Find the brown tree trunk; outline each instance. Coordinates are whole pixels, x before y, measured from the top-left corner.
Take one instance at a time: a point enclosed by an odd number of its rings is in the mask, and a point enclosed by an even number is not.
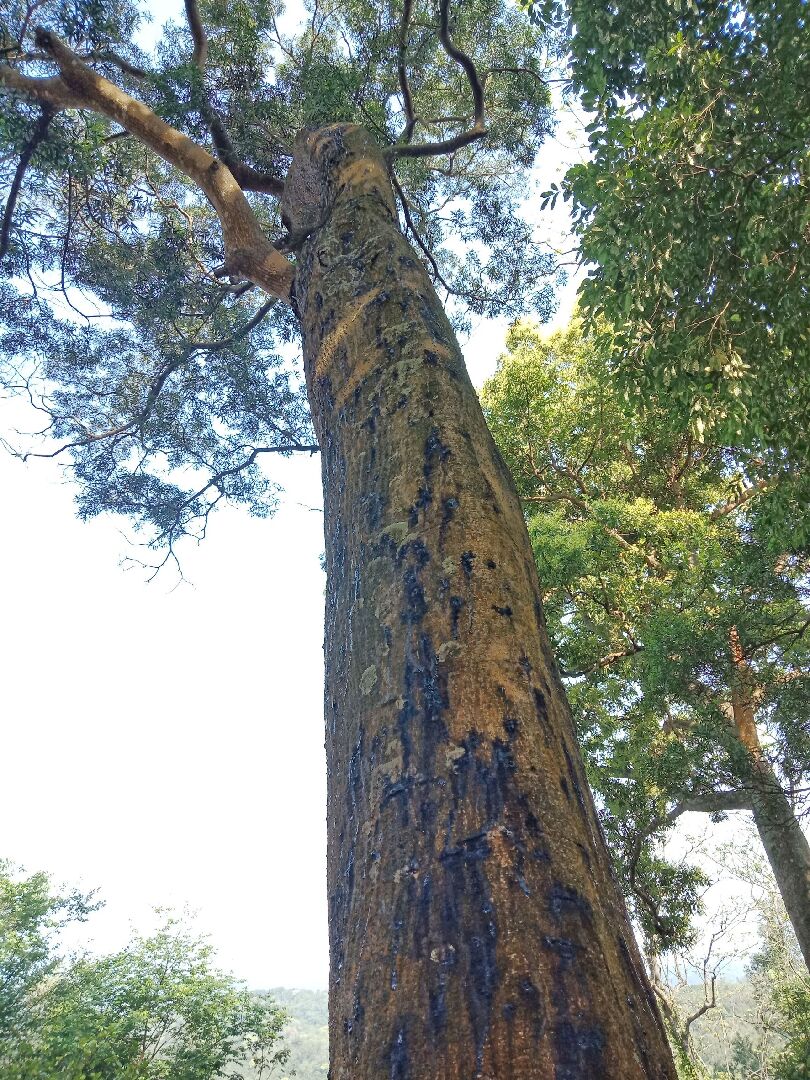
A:
[[[332,1080],[511,1080],[675,1077],[670,1051],[611,869],[577,751],[570,715],[544,630],[534,563],[520,504],[488,431],[449,323],[418,259],[401,233],[384,161],[362,129],[344,126],[313,132],[298,141],[284,199],[285,222],[294,233],[310,232],[299,259],[294,298],[303,329],[305,364],[312,412],[322,449],[327,572],[326,623],[326,738],[328,769],[328,879],[330,922],[330,1051]]]
[[[735,627],[730,634],[730,646],[737,680],[732,690],[732,708],[735,733],[749,757],[750,779],[746,788],[757,829],[783,901],[798,941],[805,963],[810,971],[810,845],[777,776],[763,753],[759,738],[752,697],[752,675]]]

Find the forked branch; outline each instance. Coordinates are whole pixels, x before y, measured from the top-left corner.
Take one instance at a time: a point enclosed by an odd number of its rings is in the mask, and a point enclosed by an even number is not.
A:
[[[257,171],[240,160],[224,124],[211,103],[204,82],[208,51],[208,40],[199,11],[197,0],[185,0],[185,10],[194,45],[192,59],[198,72],[201,115],[209,129],[219,158],[226,164],[243,190],[248,190],[280,196],[283,192],[283,179]]]
[[[400,85],[402,90],[407,120],[404,136],[406,140],[389,147],[386,152],[388,157],[393,158],[406,156],[417,157],[433,156],[451,153],[487,135],[485,121],[483,84],[471,57],[455,45],[451,37],[449,27],[449,0],[440,0],[440,17],[439,36],[442,47],[447,55],[462,67],[467,77],[472,92],[474,111],[472,127],[465,132],[451,138],[435,142],[419,143],[409,143],[416,120],[404,65],[404,46],[403,37],[407,32],[407,26],[410,16],[410,3],[406,0],[406,12],[402,21],[399,56]]]
[[[36,43],[59,67],[60,79],[26,78],[5,64],[0,64],[0,84],[33,97],[56,110],[70,107],[91,109],[114,121],[197,184],[212,204],[221,223],[228,272],[254,282],[269,295],[288,301],[294,273],[292,265],[266,238],[240,186],[230,169],[185,135],[166,123],[146,105],[125,92],[92,69],[54,34],[40,28],[36,33]]]
[[[42,112],[31,136],[23,150],[9,190],[9,194],[0,224],[0,262],[5,256],[8,249],[14,212],[25,172],[35,151],[45,138],[54,112],[50,106],[46,104],[42,106]]]

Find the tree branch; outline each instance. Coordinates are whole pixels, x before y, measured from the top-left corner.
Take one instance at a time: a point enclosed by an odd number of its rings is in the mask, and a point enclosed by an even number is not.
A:
[[[401,23],[398,50],[398,76],[406,118],[406,124],[401,141],[405,144],[410,144],[416,122],[413,106],[413,102],[405,63],[409,24],[412,8],[412,0],[404,0],[403,15]]]
[[[207,61],[208,41],[201,18],[196,0],[185,0],[185,10],[194,44],[192,58],[193,62],[200,72],[204,71]]]
[[[672,823],[685,812],[716,813],[737,810],[751,810],[751,802],[750,797],[744,789],[737,789],[732,791],[720,792],[709,792],[701,794],[691,795],[679,802],[666,816],[665,822]]]
[[[232,172],[189,138],[166,123],[147,106],[129,95],[89,67],[56,36],[41,28],[36,31],[37,45],[48,53],[59,66],[61,78],[55,82],[68,88],[71,106],[89,108],[113,120],[197,184],[208,198],[218,215],[222,228],[227,270],[256,283],[266,292],[288,302],[294,273],[292,264],[268,241]],[[0,66],[5,84],[37,95],[31,86],[43,80],[25,80],[25,87],[5,78],[5,66]],[[47,80],[49,85],[40,100],[48,101],[53,94],[53,80]]]
[[[25,172],[37,148],[46,137],[49,125],[54,114],[50,106],[46,104],[42,108],[41,116],[23,150],[9,190],[8,197],[0,226],[0,262],[5,257],[9,245],[13,216]]]
[[[453,43],[449,30],[449,0],[441,0],[439,36],[442,47],[447,55],[462,67],[467,77],[472,92],[474,108],[474,122],[471,129],[455,137],[437,142],[413,144],[409,142],[396,144],[386,149],[386,156],[393,158],[405,156],[418,157],[431,156],[451,153],[485,136],[487,132],[485,125],[483,86],[474,63],[471,57]]]
[[[226,128],[213,106],[205,88],[204,80],[208,49],[208,41],[199,12],[197,0],[185,0],[185,10],[194,43],[192,59],[199,76],[200,112],[211,134],[218,156],[228,167],[243,190],[248,190],[281,196],[284,186],[283,180],[271,175],[261,173],[240,161]]]
[[[42,106],[47,106],[56,112],[71,108],[80,108],[84,103],[81,97],[72,91],[60,77],[32,77],[23,75],[7,63],[0,63],[0,84],[15,92],[36,99]]]
[[[773,481],[769,478],[760,480],[755,484],[747,488],[738,496],[734,499],[713,509],[710,514],[711,520],[716,520],[722,517],[729,515],[749,501],[758,494],[767,489]]]
[[[391,169],[390,174],[391,182],[399,198],[407,226],[431,266],[436,280],[446,289],[449,294],[454,292],[442,276],[434,256],[423,240],[413,221],[409,204],[402,188]]]
[[[618,660],[626,658],[643,651],[644,645],[634,642],[624,649],[611,651],[600,658],[587,668],[575,672],[561,671],[561,675],[566,678],[581,678],[594,673],[610,666]]]
[[[657,907],[653,899],[637,881],[636,872],[644,841],[660,830],[671,826],[684,813],[690,811],[712,813],[741,809],[746,810],[751,809],[750,799],[742,789],[732,791],[689,794],[665,814],[659,814],[650,821],[647,826],[636,834],[631,851],[628,866],[628,877],[632,890],[648,910],[660,932],[661,922]]]
[[[114,52],[109,50],[92,51],[85,58],[113,64],[119,68],[122,72],[135,78],[142,79],[147,77],[148,73],[147,71],[136,66]]]

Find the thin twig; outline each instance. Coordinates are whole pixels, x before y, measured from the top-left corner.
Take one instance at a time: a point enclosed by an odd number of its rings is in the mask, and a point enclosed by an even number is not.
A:
[[[237,153],[223,122],[211,103],[204,83],[208,49],[208,42],[196,0],[185,0],[185,10],[194,45],[192,59],[198,72],[200,99],[200,112],[209,130],[219,158],[226,164],[243,190],[250,190],[279,196],[283,193],[284,183],[280,178],[260,172],[242,162]]]
[[[454,292],[443,277],[434,256],[425,243],[416,227],[411,214],[409,204],[401,186],[392,171],[390,177],[393,186],[399,198],[403,210],[403,214],[408,228],[429,262],[433,271],[436,280],[447,290],[448,294]]]
[[[484,89],[473,61],[469,55],[455,45],[450,35],[449,26],[449,0],[441,0],[439,36],[442,47],[447,55],[462,67],[467,77],[472,92],[474,109],[474,125],[467,131],[452,138],[435,142],[414,144],[409,142],[400,142],[387,148],[386,155],[391,158],[406,156],[415,157],[431,156],[451,153],[487,135],[484,110]]]
[[[47,131],[54,113],[48,104],[42,106],[42,112],[31,136],[23,150],[11,184],[0,227],[0,261],[5,257],[10,241],[11,228],[14,210],[17,202],[26,170],[37,148],[47,136]]]

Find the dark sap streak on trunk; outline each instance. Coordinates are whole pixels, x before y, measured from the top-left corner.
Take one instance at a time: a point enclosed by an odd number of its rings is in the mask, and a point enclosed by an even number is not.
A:
[[[330,1047],[332,1080],[510,1080],[675,1077],[671,1058],[603,844],[542,620],[534,564],[519,502],[486,426],[450,326],[421,264],[400,232],[385,163],[364,131],[345,125],[299,138],[283,204],[291,229],[312,230],[299,259],[294,298],[303,327],[305,365],[313,417],[322,447],[327,571],[326,628],[326,738],[328,765],[328,879],[330,923]]]

